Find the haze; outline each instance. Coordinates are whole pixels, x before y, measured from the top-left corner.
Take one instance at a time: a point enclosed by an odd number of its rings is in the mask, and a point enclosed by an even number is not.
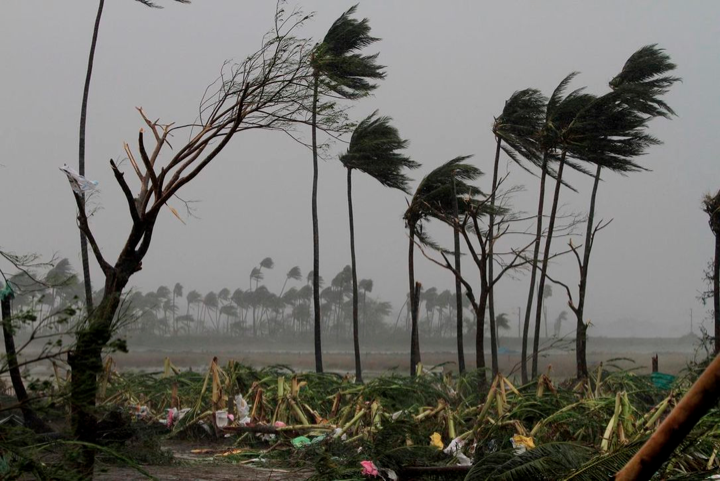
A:
[[[571,71],[582,72],[573,85],[601,95],[629,55],[643,45],[657,43],[672,57],[684,82],[673,87],[666,99],[679,117],[654,121],[650,132],[664,142],[640,160],[651,171],[626,177],[607,175],[599,193],[598,216],[615,221],[598,236],[593,252],[586,316],[592,319],[591,335],[636,336],[674,336],[688,333],[691,308],[697,325],[707,315],[696,297],[703,287],[703,271],[711,257],[713,239],[700,206],[701,195],[719,187],[718,91],[720,38],[720,5],[716,2],[383,2],[361,2],[357,16],[370,18],[373,35],[383,38],[369,50],[380,52],[380,62],[387,66],[387,77],[371,97],[355,103],[350,116],[357,121],[376,109],[392,117],[402,136],[410,140],[409,154],[424,167],[412,173],[415,183],[431,169],[457,155],[474,154],[473,162],[488,173],[495,148],[490,126],[513,91],[532,86],[548,94]],[[96,237],[109,259],[116,257],[130,219],[107,160],[124,158],[122,141],[133,142],[142,123],[134,107],[142,106],[151,118],[180,123],[192,122],[205,87],[216,78],[225,59],[241,59],[258,48],[262,35],[273,26],[274,1],[195,0],[189,6],[161,0],[164,10],[149,9],[132,0],[107,2],[100,34],[88,114],[87,177],[99,181],[101,192],[92,200],[99,209],[92,220]],[[64,175],[56,168],[65,163],[76,167],[79,109],[96,4],[82,1],[44,2],[5,0],[0,8],[0,60],[2,64],[0,135],[0,204],[3,219],[0,243],[4,249],[67,257],[80,268],[76,206]],[[179,282],[189,289],[247,288],[249,270],[270,255],[277,266],[264,274],[269,290],[278,291],[291,267],[299,264],[305,276],[312,266],[310,194],[312,175],[311,152],[279,133],[242,133],[182,195],[196,210],[185,226],[168,212],[162,215],[142,271],[131,279],[142,290]],[[354,187],[358,276],[375,280],[374,294],[400,308],[407,292],[407,239],[402,218],[406,197],[358,174]],[[321,274],[329,281],[349,260],[345,172],[336,158],[345,145],[335,142],[320,167]],[[320,40],[331,22],[355,2],[300,2],[304,11],[317,13],[300,35]],[[506,279],[496,292],[497,312],[514,312],[525,303],[527,278]],[[512,202],[519,210],[535,209],[536,179],[506,162],[511,170],[509,182],[527,187]],[[416,277],[427,287],[453,289],[452,275],[417,256]],[[580,191],[563,193],[567,210],[586,212],[591,180],[570,172],[568,181]],[[567,257],[551,265],[552,274],[573,285],[578,281],[574,260]],[[558,288],[548,307],[556,314],[567,301]],[[450,247],[452,231],[435,227],[436,238]],[[94,266],[93,287],[101,287],[101,272]],[[479,184],[487,190],[488,175]]]

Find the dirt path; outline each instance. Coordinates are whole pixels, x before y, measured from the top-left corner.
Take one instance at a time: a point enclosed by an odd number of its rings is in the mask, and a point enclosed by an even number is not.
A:
[[[308,473],[288,470],[270,469],[262,469],[239,465],[219,464],[217,465],[158,466],[144,467],[151,475],[160,480],[215,481],[236,480],[240,481],[303,480],[309,477]],[[106,472],[97,472],[94,479],[105,481],[137,480],[148,479],[132,468],[114,467],[109,467]]]
[[[163,449],[173,451],[174,464],[166,466],[143,466],[141,467],[158,480],[216,481],[235,480],[242,481],[306,480],[313,474],[313,470],[299,469],[264,468],[242,464],[235,464],[214,456],[231,450],[232,446],[223,446],[216,444],[205,445],[187,441],[173,441],[163,445]],[[110,481],[133,480],[148,479],[133,468],[114,466],[101,466],[96,469],[95,480]]]

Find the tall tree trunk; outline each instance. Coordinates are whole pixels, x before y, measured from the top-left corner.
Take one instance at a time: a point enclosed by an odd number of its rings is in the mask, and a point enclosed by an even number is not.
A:
[[[536,222],[536,235],[531,268],[531,276],[525,313],[522,338],[521,365],[521,377],[523,385],[528,382],[527,355],[529,327],[534,295],[540,244],[542,236],[542,227],[545,191],[548,163],[548,154],[544,153],[540,183],[540,191],[538,203],[538,212]]]
[[[30,401],[23,382],[18,362],[16,348],[14,340],[14,330],[12,325],[11,306],[10,296],[0,297],[2,321],[2,325],[7,363],[12,385],[16,395],[24,420],[25,426],[37,433],[42,433],[52,431],[35,412],[30,405]]]
[[[456,274],[455,279],[456,303],[456,329],[458,360],[458,365],[459,373],[464,373],[466,369],[465,364],[463,338],[463,319],[462,296],[461,269],[460,234],[457,229],[454,229],[454,261]],[[453,213],[455,221],[459,221],[459,211],[454,172],[452,177],[453,199]]]
[[[543,302],[543,293],[546,281],[546,277],[554,228],[562,183],[562,178],[565,161],[566,152],[563,151],[559,164],[553,201],[549,221],[548,230],[546,235],[544,252],[538,289],[538,296],[536,308],[535,323],[535,335],[533,347],[532,370],[532,377],[535,378],[538,373],[539,340],[540,336],[542,308]]]
[[[353,338],[355,362],[356,379],[356,383],[363,383],[362,374],[359,338],[358,300],[358,287],[356,267],[355,242],[354,233],[354,225],[352,199],[352,184],[351,177],[352,169],[348,167],[347,173],[348,210],[349,214],[350,242],[351,255],[352,283],[353,294],[352,303],[353,327]]]
[[[588,272],[589,261],[592,248],[596,199],[602,168],[599,164],[597,167],[591,198],[590,209],[588,215],[584,247],[583,260],[580,275],[578,305],[575,311],[577,319],[576,346],[576,376],[579,380],[587,378],[588,374],[586,354],[587,336],[586,337],[587,326],[584,320],[584,310],[586,295]]]
[[[411,377],[415,377],[417,373],[417,364],[421,362],[419,338],[418,312],[419,296],[419,283],[416,285],[414,273],[414,238],[416,225],[413,223],[409,223],[409,246],[408,259],[410,304],[411,324],[410,373]]]
[[[493,255],[494,249],[495,213],[496,191],[498,187],[498,174],[501,145],[502,140],[498,137],[496,140],[496,148],[493,171],[492,188],[490,200],[490,207],[488,231],[488,266],[487,270],[488,274],[488,282],[490,286],[489,293],[489,308],[491,339],[491,361],[493,378],[496,377],[499,371],[498,354],[497,333],[495,318],[494,301],[494,264]]]
[[[71,392],[70,396],[72,432],[76,440],[86,444],[81,448],[77,469],[81,479],[92,479],[95,455],[95,450],[89,446],[96,443],[97,427],[97,419],[95,413],[98,375],[102,372],[102,349],[111,339],[113,318],[120,304],[122,292],[132,272],[137,270],[140,261],[118,262],[118,265],[122,266],[106,274],[105,289],[103,299],[93,312],[86,326],[76,334],[76,344],[74,350],[68,356],[68,363],[71,369]]]
[[[79,175],[85,175],[85,156],[87,108],[95,54],[101,19],[104,7],[104,0],[99,0],[98,9],[94,26],[88,62],[82,100],[79,131]],[[89,263],[87,240],[84,233],[80,231],[81,254],[86,300],[86,306],[88,313],[93,310],[92,288]],[[85,203],[85,195],[81,193],[81,205],[84,210]]]
[[[319,80],[319,72],[314,71],[313,98],[312,123],[313,178],[312,197],[313,248],[313,292],[314,314],[314,339],[316,372],[322,373],[323,369],[321,340],[321,330],[320,292],[319,279],[320,275],[319,258],[319,229],[317,199],[318,189],[318,163],[317,140],[317,115]]]
[[[476,330],[476,366],[478,370],[479,380],[481,386],[485,385],[486,381],[486,375],[485,371],[486,365],[484,355],[484,339],[485,317],[485,312],[487,305],[487,301],[488,297],[487,292],[487,288],[484,286],[481,290],[480,298],[476,314],[477,329]]]

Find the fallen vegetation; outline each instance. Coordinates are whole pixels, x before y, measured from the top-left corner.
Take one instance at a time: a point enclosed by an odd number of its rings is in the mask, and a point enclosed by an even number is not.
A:
[[[621,367],[622,359],[597,368],[586,382],[554,385],[552,371],[521,387],[499,374],[488,388],[478,389],[479,376],[475,370],[458,377],[439,368],[421,370],[416,379],[390,373],[358,385],[350,376],[294,372],[283,365],[258,370],[232,361],[221,367],[214,358],[206,373],[179,370],[167,359],[162,373],[118,373],[108,356],[100,382],[99,406],[105,413],[99,438],[105,461],[125,463],[142,470],[139,464],[165,464],[173,462],[159,444],[183,441],[206,447],[195,451],[216,462],[298,470],[311,473],[312,479],[362,479],[366,477],[489,480],[545,479],[550,480],[605,480],[622,468],[686,392],[697,374],[692,368],[668,385],[668,377],[639,375]],[[653,479],[706,479],[720,467],[716,456],[720,445],[720,411],[715,407],[695,428]],[[3,474],[9,478],[30,471],[39,479],[59,476],[46,452],[57,452],[68,441],[18,437],[17,429],[2,424]],[[61,407],[67,387],[59,375],[46,400],[47,406]]]

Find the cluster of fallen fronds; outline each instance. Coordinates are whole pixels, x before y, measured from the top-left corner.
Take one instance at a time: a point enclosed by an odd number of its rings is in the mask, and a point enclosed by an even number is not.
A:
[[[359,385],[352,378],[329,374],[296,373],[283,365],[256,370],[232,361],[222,368],[214,358],[205,374],[178,371],[167,359],[164,373],[118,374],[109,359],[100,385],[104,404],[129,409],[145,422],[166,423],[169,436],[205,436],[233,439],[234,445],[222,451],[219,458],[233,462],[313,468],[316,479],[350,479],[376,475],[392,480],[397,475],[466,477],[472,480],[522,480],[533,479],[604,480],[624,466],[691,384],[688,376],[676,380],[670,391],[655,387],[651,378],[614,367],[599,367],[586,382],[556,386],[549,372],[526,386],[516,386],[501,374],[485,387],[476,372],[457,377],[439,370],[426,370],[414,379],[390,373]],[[718,469],[717,451],[720,446],[720,411],[716,408],[699,424],[658,474],[658,479],[704,479]]]

